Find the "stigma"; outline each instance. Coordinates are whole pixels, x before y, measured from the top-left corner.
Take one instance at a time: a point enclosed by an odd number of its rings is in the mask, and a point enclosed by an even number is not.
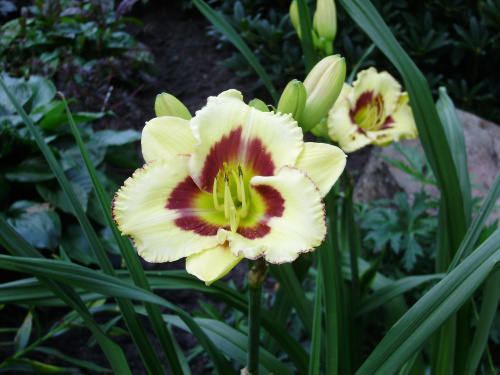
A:
[[[232,232],[236,232],[241,218],[245,218],[248,214],[249,200],[247,197],[241,164],[238,163],[237,170],[232,169],[227,163],[223,163],[224,169],[219,171],[214,180],[213,189],[213,198],[214,208],[218,211],[224,212],[225,219],[229,221],[230,228]],[[224,184],[223,204],[219,203],[218,189],[219,181],[222,177]]]

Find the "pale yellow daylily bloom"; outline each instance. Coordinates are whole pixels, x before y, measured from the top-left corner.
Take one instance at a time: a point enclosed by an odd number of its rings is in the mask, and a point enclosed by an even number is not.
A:
[[[129,178],[117,193],[113,202],[113,217],[122,233],[131,237],[140,255],[149,262],[167,262],[186,257],[186,270],[209,284],[225,275],[244,257],[254,259],[261,257],[272,263],[292,262],[300,253],[310,251],[322,243],[326,235],[326,224],[323,197],[330,189],[344,169],[346,156],[339,148],[324,144],[304,143],[302,131],[292,116],[260,111],[246,104],[238,91],[230,90],[209,99],[206,106],[189,121],[178,117],[166,116],[156,118],[147,123],[143,131],[142,149],[146,164]]]
[[[400,84],[387,72],[378,73],[376,69],[372,67],[359,73],[353,85],[344,84],[339,97],[329,112],[328,121],[328,134],[331,139],[339,144],[343,151],[350,153],[370,144],[383,146],[402,139],[415,139],[418,135],[417,130],[410,106],[407,92],[402,92]]]

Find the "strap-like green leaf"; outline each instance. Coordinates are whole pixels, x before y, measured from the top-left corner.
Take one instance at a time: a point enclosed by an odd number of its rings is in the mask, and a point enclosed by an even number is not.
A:
[[[72,209],[80,224],[91,247],[95,254],[101,268],[109,275],[115,275],[115,272],[107,255],[94,229],[85,213],[79,200],[71,186],[60,165],[38,130],[33,123],[24,110],[15,99],[6,86],[0,77],[0,85],[4,90],[26,125],[33,136],[37,144],[52,170],[68,199]],[[136,315],[133,307],[130,301],[126,299],[118,299],[117,302],[123,315],[128,328],[144,363],[148,371],[160,374],[164,372],[163,366],[155,352],[143,326]]]
[[[434,275],[411,276],[400,279],[379,289],[360,303],[355,315],[362,315],[379,307],[385,304],[393,298],[421,285],[431,280],[440,279],[445,275],[443,274],[432,274]]]
[[[432,98],[428,84],[425,78],[396,40],[376,9],[368,0],[339,0],[339,2],[351,17],[384,54],[398,70],[403,79],[410,98],[410,102],[417,126],[421,142],[430,165],[438,182],[442,196],[446,203],[446,218],[449,238],[453,252],[457,250],[466,230],[466,222],[464,204],[457,171],[453,160],[449,144]]]
[[[466,363],[464,374],[473,374],[477,373],[477,369],[488,342],[492,326],[500,301],[500,268],[497,268],[487,280],[484,292],[481,309],[474,336],[471,344]]]
[[[298,9],[301,35],[301,41],[302,49],[304,56],[304,60],[306,71],[307,73],[311,71],[314,66],[317,62],[317,57],[313,40],[311,22],[309,11],[306,0],[297,0]]]
[[[173,310],[186,324],[204,347],[216,366],[218,372],[222,374],[232,374],[234,373],[230,364],[222,355],[215,345],[205,334],[195,322],[189,314],[175,305],[156,295],[132,284],[119,279],[85,267],[62,261],[42,259],[22,258],[0,255],[0,268],[13,270],[28,273],[39,276],[51,278],[71,285],[79,288],[110,296],[130,299],[157,304]]]
[[[233,359],[244,367],[246,364],[247,341],[247,336],[224,323],[216,320],[200,318],[195,318],[195,320],[203,330],[216,344],[219,348]],[[259,374],[279,374],[287,375],[292,373],[281,361],[262,348],[259,351],[260,364],[259,369]],[[170,315],[164,315],[165,321],[185,330],[190,330],[178,317]]]
[[[280,283],[280,287],[284,289],[293,306],[296,310],[300,320],[308,336],[311,337],[312,333],[312,328],[313,318],[310,313],[312,310],[312,305],[306,297],[303,289],[294,272],[292,264],[283,264],[271,267],[271,272],[274,278]]]
[[[491,212],[495,206],[496,201],[500,195],[500,171],[496,177],[480,209],[468,230],[455,256],[450,265],[449,270],[450,271],[463,259],[467,257],[473,250],[477,240],[481,233],[483,227]]]
[[[81,316],[103,350],[114,372],[122,374],[131,374],[131,372],[121,348],[106,335],[95,321],[80,297],[72,287],[63,283],[56,282],[40,275],[38,279],[43,284],[55,295],[59,297],[64,303],[72,308]],[[15,254],[18,258],[10,257],[13,259],[21,259],[18,257],[33,257],[37,260],[43,259],[42,255],[21,237],[13,228],[8,225],[4,219],[0,215],[0,242],[11,254]]]
[[[316,287],[314,307],[313,318],[313,328],[311,342],[311,352],[309,366],[309,375],[320,375],[320,366],[321,344],[322,328],[321,324],[322,310],[322,267],[320,262],[318,265],[316,280]]]
[[[480,247],[445,277],[425,295],[398,321],[386,335],[358,371],[358,375],[379,373],[388,374],[393,374],[420,349],[425,342],[463,305],[489,275],[496,263],[500,261],[500,229],[497,229]]]
[[[470,178],[468,168],[467,157],[464,134],[462,125],[457,115],[455,107],[451,98],[447,95],[446,88],[440,86],[439,91],[439,98],[436,103],[436,107],[448,141],[460,184],[464,203],[465,216],[467,227],[470,223],[472,206],[471,199],[471,193]]]
[[[221,15],[216,12],[202,0],[192,0],[193,3],[206,18],[228,38],[228,39],[242,54],[254,69],[261,79],[271,95],[276,105],[278,102],[278,96],[273,84],[272,83],[264,69],[258,60],[240,36],[224,19]]]
[[[65,100],[64,103],[66,109],[68,118],[72,131],[93,184],[94,191],[96,192],[102,212],[108,226],[109,227],[135,283],[137,285],[148,291],[152,291],[150,287],[134,248],[128,238],[122,237],[115,224],[112,218],[110,210],[111,205],[96,170],[94,165],[91,160]],[[160,310],[157,305],[145,303],[145,306],[154,330],[157,336],[170,368],[173,374],[182,374],[184,373],[176,353],[172,349],[174,346],[174,342],[162,319]]]

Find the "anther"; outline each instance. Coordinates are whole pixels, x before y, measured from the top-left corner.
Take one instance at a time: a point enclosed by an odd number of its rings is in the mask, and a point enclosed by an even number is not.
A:
[[[245,189],[243,175],[242,169],[240,164],[238,165],[239,179],[238,183],[239,182],[238,186],[240,187],[241,191],[241,199],[239,196],[240,201],[242,202],[241,211],[241,215],[244,219],[247,215],[247,203],[245,193]]]

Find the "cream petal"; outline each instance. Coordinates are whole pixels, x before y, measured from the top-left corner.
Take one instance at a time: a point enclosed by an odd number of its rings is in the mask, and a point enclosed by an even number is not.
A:
[[[302,131],[290,115],[283,115],[260,111],[245,104],[241,99],[241,94],[233,89],[215,97],[209,98],[207,106],[200,110],[190,122],[192,133],[199,142],[194,148],[189,164],[191,176],[201,189],[211,192],[214,179],[224,163],[228,163],[232,168],[237,168],[238,163],[242,165],[245,173],[252,175],[272,175],[282,166],[288,164],[293,165],[302,150],[303,142]]]
[[[219,245],[215,247],[187,257],[186,260],[186,268],[187,272],[195,276],[209,285],[224,276],[238,264],[244,257],[242,256],[237,257],[233,255],[228,246]]]
[[[193,150],[193,145],[198,142],[193,136],[189,127],[189,121],[178,117],[166,116],[162,116],[153,119],[145,124],[142,134],[141,143],[143,156],[146,162],[165,157],[166,155],[181,154],[191,154]]]
[[[388,128],[376,132],[376,139],[373,144],[380,145],[387,145],[388,141],[395,141],[397,142],[403,139],[415,139],[418,135],[418,133],[413,115],[410,106],[407,104],[403,104],[398,109],[391,117],[392,123],[390,123]]]
[[[362,131],[351,119],[349,103],[347,101],[339,104],[335,104],[329,113],[328,122],[328,133],[330,138],[337,143],[342,150],[347,153],[353,152],[371,143],[372,139],[366,136],[367,133]]]
[[[327,232],[324,206],[320,192],[312,180],[302,171],[294,167],[284,166],[277,175],[268,177],[256,176],[251,181],[252,187],[269,187],[278,192],[284,201],[284,210],[277,215],[271,216],[270,218],[262,217],[260,225],[268,227],[268,231],[261,231],[266,235],[251,235],[246,237],[239,233],[231,232],[223,228],[219,229],[218,236],[220,244],[228,239],[231,252],[236,255],[242,255],[248,258],[253,259],[264,256],[266,260],[272,263],[279,263],[290,262],[296,259],[300,253],[311,251],[322,243]]]
[[[138,252],[145,260],[152,262],[162,262],[173,261],[214,247],[218,244],[216,236],[218,226],[212,224],[201,218],[201,214],[207,214],[206,209],[202,208],[198,210],[194,206],[194,201],[204,194],[211,201],[211,196],[199,190],[189,176],[187,165],[189,156],[183,155],[168,155],[164,158],[155,160],[136,170],[132,177],[126,180],[123,187],[116,193],[112,207],[113,218],[122,233],[131,237]]]
[[[322,143],[310,143],[308,142],[304,144],[304,148],[297,160],[295,166],[305,172],[314,182],[320,191],[323,197],[328,193],[341,174],[345,167],[347,155],[338,147]]]

